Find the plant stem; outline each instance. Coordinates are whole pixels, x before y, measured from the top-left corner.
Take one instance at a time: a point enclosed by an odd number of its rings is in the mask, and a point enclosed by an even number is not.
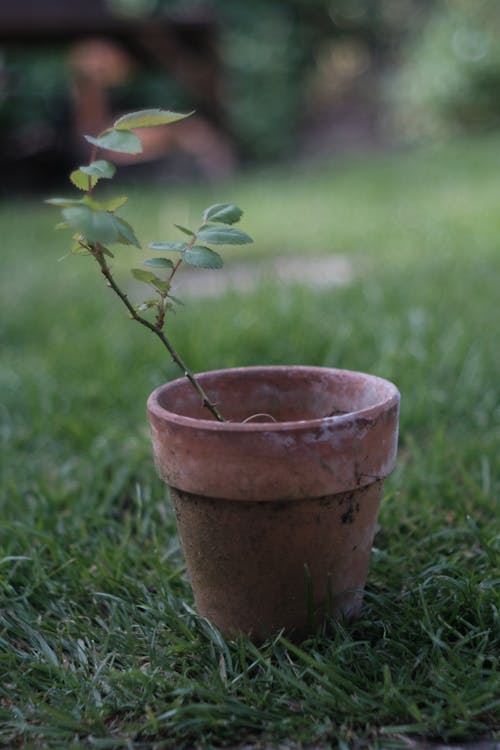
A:
[[[218,422],[224,422],[225,420],[214,403],[209,398],[193,374],[176,351],[169,340],[159,327],[140,315],[129,300],[127,294],[123,292],[116,282],[107,263],[101,248],[97,244],[90,250],[99,265],[102,273],[106,280],[108,285],[118,296],[129,312],[132,318],[142,325],[147,328],[158,337],[168,351],[174,361],[183,372],[185,376],[199,395],[201,399],[203,407],[208,408]]]

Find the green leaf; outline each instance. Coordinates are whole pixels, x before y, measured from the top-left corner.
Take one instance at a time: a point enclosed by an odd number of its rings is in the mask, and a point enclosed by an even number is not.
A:
[[[142,144],[138,136],[128,130],[121,131],[112,129],[105,132],[97,138],[91,136],[85,135],[85,139],[92,144],[97,146],[102,149],[122,153],[137,154],[142,152]]]
[[[144,265],[161,268],[167,268],[172,269],[174,266],[173,262],[169,259],[165,258],[152,258],[144,261]]]
[[[243,212],[240,208],[233,204],[216,204],[206,209],[203,213],[203,219],[206,223],[207,221],[228,224],[232,224],[238,222],[241,218]]]
[[[83,247],[78,238],[82,235],[76,234],[74,237],[74,241],[72,247],[72,254],[90,254],[90,251],[84,245]],[[101,248],[103,254],[111,258],[114,258],[114,254],[110,250],[103,245]]]
[[[113,177],[116,172],[116,166],[107,160],[97,160],[86,166],[80,166],[80,171],[89,176],[98,178],[99,179],[103,178],[110,179]]]
[[[148,247],[151,249],[158,251],[173,251],[180,252],[187,247],[187,243],[169,242],[159,242],[155,243],[150,243]]]
[[[77,205],[63,209],[63,217],[73,230],[79,233],[90,243],[112,244],[117,243],[141,247],[131,226],[122,219],[106,211],[95,210],[86,205]]]
[[[132,275],[138,280],[151,286],[152,286],[164,294],[166,294],[170,288],[170,283],[167,281],[160,278],[153,273],[149,271],[143,269],[133,268],[131,271]]]
[[[194,232],[188,228],[185,227],[177,224],[173,225],[180,230],[180,231],[189,236],[194,237],[196,236]]]
[[[78,188],[85,191],[89,189],[89,179],[91,187],[95,186],[100,178],[104,178],[109,179],[113,177],[116,171],[116,167],[111,162],[104,160],[97,160],[86,166],[81,166],[70,174],[70,178],[73,183]]]
[[[127,131],[135,128],[150,127],[168,124],[185,118],[193,114],[193,112],[185,114],[178,113],[167,110],[155,109],[147,109],[127,114],[119,118],[114,124],[114,129],[120,131]]]
[[[157,307],[159,303],[159,299],[148,299],[136,307],[138,311],[142,312],[154,307]]]
[[[117,242],[119,234],[112,214],[105,212],[95,211],[83,205],[65,208],[62,213],[64,218],[74,230],[81,234],[90,243],[94,243],[98,242],[104,244]]]
[[[95,211],[107,211],[111,213],[115,211],[127,202],[128,198],[124,196],[111,199],[104,201],[96,201],[92,196],[87,195],[82,198],[80,202]]]
[[[71,253],[75,255],[90,254],[89,250],[85,247],[81,247],[83,246],[77,241],[74,241],[71,248]]]
[[[125,204],[129,199],[125,196],[119,197],[105,201],[100,201],[98,202],[92,199],[91,200],[88,196],[84,198],[84,203],[95,210],[107,211],[112,213]]]
[[[169,294],[168,297],[168,299],[173,301],[174,302],[179,305],[184,306],[184,303],[180,299],[173,295]]]
[[[127,245],[132,245],[141,250],[141,246],[131,225],[123,219],[113,214],[109,214],[113,219],[117,227],[118,233],[118,242]]]
[[[137,280],[148,284],[152,284],[157,280],[161,281],[154,273],[143,269],[138,268],[134,268],[130,270],[132,274]]]
[[[199,246],[193,246],[186,249],[182,254],[182,259],[190,265],[197,267],[211,269],[220,269],[223,265],[223,261],[220,255],[207,247]]]
[[[55,198],[50,199],[46,199],[45,202],[50,205],[63,208],[68,207],[79,206],[83,204],[83,199],[77,199]]]
[[[68,222],[59,222],[59,223],[55,225],[54,229],[57,231],[70,229],[71,228]]]
[[[156,288],[165,295],[167,294],[170,288],[170,284],[168,281],[160,279],[157,277],[154,283],[155,288]]]
[[[253,242],[252,238],[243,231],[230,227],[207,226],[199,230],[196,235],[198,239],[209,244],[224,244],[241,245],[251,243]]]
[[[89,187],[94,187],[98,181],[98,177],[93,177],[88,175],[83,172],[82,168],[72,171],[69,176],[72,183],[80,190],[87,191]]]

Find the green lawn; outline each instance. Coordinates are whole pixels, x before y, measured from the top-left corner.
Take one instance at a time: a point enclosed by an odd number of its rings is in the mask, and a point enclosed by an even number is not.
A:
[[[317,290],[268,281],[248,294],[229,290],[222,298],[191,301],[173,318],[173,338],[194,370],[265,363],[301,363],[361,369],[393,379],[403,393],[399,465],[386,486],[362,618],[349,626],[334,626],[297,647],[279,635],[259,649],[243,638],[228,643],[194,612],[166,492],[153,471],[144,403],[151,389],[176,373],[151,335],[128,319],[87,257],[58,261],[66,252],[66,236],[51,232],[57,213],[34,200],[4,202],[0,207],[1,252],[0,295],[0,443],[2,454],[0,552],[0,746],[42,748],[207,748],[261,741],[327,744],[339,748],[403,747],[406,736],[453,740],[495,735],[500,729],[500,549],[498,496],[500,460],[499,336],[500,216],[499,140],[459,143],[433,151],[351,158],[317,168],[253,174],[226,185],[134,192],[128,214],[145,241],[174,239],[171,222],[183,223],[210,202],[233,200],[247,209],[243,226],[257,242],[244,256],[294,255],[341,254],[350,257],[357,277],[349,287]],[[125,248],[116,263],[119,276],[131,255]],[[226,250],[225,257],[243,257],[242,251]]]

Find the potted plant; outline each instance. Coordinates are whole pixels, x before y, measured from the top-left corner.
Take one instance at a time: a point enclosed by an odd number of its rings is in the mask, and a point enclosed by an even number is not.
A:
[[[123,116],[97,137],[85,136],[93,148],[89,164],[80,167],[70,174],[71,182],[84,193],[80,198],[54,198],[47,202],[62,209],[63,221],[57,226],[73,232],[73,253],[87,253],[95,259],[105,280],[133,318],[158,338],[180,369],[183,376],[154,390],[147,402],[156,468],[170,490],[197,610],[229,636],[242,632],[259,641],[282,628],[298,637],[310,632],[328,616],[353,618],[360,610],[384,478],[393,468],[397,446],[399,394],[394,384],[369,374],[321,367],[289,366],[233,368],[194,375],[172,345],[164,329],[170,311],[177,303],[171,292],[172,280],[182,264],[217,270],[224,263],[214,246],[251,243],[249,235],[234,226],[243,214],[235,204],[216,204],[206,209],[197,228],[178,227],[182,240],[152,243],[151,248],[162,255],[144,260],[145,268],[132,268],[132,275],[150,288],[142,304],[134,305],[116,280],[109,261],[114,257],[110,247],[119,244],[140,246],[133,228],[118,213],[126,198],[98,201],[93,192],[99,180],[113,178],[116,166],[98,152],[138,153],[141,149],[140,129],[173,123],[188,115],[161,110],[146,110]]]

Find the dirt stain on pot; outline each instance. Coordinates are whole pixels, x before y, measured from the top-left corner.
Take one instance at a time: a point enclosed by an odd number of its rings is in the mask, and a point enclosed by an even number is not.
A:
[[[339,505],[343,504],[345,499],[348,503],[348,507],[346,511],[341,514],[341,520],[342,524],[350,524],[354,523],[355,519],[355,515],[360,512],[360,502],[353,503],[353,498],[355,493],[350,493],[346,496],[344,495],[339,501]]]

